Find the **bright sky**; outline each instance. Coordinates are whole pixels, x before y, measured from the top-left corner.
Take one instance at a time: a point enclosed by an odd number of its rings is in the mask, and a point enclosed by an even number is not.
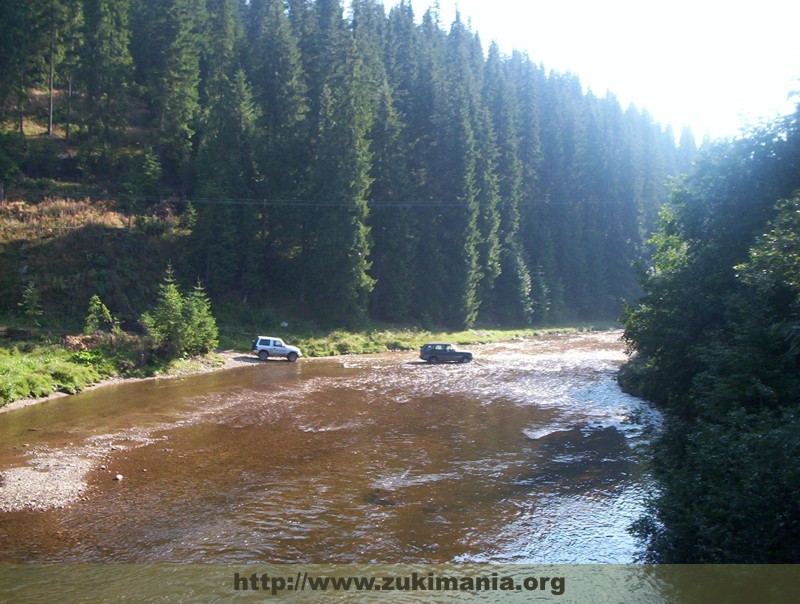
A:
[[[737,136],[741,127],[792,112],[794,104],[789,98],[791,92],[800,92],[800,1],[794,0],[524,0],[439,0],[442,26],[449,30],[457,5],[464,22],[471,20],[472,29],[480,34],[485,50],[494,39],[506,55],[514,49],[526,51],[532,60],[550,70],[573,73],[597,96],[604,96],[609,89],[626,109],[630,103],[648,110],[657,122],[672,125],[677,137],[685,124],[691,128],[699,145],[706,135],[715,138]],[[415,16],[419,19],[434,0],[411,0]],[[387,8],[398,2],[386,0]]]

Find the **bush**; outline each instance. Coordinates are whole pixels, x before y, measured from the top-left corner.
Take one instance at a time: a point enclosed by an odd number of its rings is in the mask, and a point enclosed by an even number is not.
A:
[[[0,181],[5,181],[6,186],[12,178],[18,174],[21,161],[23,156],[24,140],[18,133],[5,133],[0,133]]]
[[[118,161],[121,177],[119,187],[123,193],[131,195],[152,195],[156,193],[161,175],[161,167],[156,153],[150,148],[128,150],[120,156]]]

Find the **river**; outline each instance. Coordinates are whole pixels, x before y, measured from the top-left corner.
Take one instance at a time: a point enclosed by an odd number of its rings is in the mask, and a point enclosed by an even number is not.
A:
[[[473,363],[426,366],[411,352],[262,363],[193,377],[124,383],[0,414],[0,562],[45,562],[406,563],[410,562],[529,563],[626,563],[634,561],[638,546],[626,529],[642,513],[651,482],[643,468],[643,445],[660,418],[645,403],[618,390],[614,374],[626,357],[618,331],[548,336],[473,347]]]

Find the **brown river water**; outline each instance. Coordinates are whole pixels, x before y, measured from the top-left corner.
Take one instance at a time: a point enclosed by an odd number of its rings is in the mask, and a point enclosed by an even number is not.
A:
[[[411,352],[262,363],[193,377],[124,383],[0,414],[0,562],[430,563],[627,563],[634,560],[638,546],[626,529],[642,513],[650,487],[642,447],[660,418],[647,404],[620,391],[613,377],[625,357],[619,331],[542,337],[473,347],[474,363],[426,366]]]

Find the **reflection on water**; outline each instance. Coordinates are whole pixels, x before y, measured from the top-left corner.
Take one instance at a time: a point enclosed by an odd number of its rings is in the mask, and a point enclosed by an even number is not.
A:
[[[109,562],[400,562],[623,563],[632,561],[636,545],[625,529],[641,513],[647,485],[636,450],[647,438],[645,428],[659,419],[644,403],[620,392],[612,376],[625,357],[617,332],[541,338],[473,348],[477,359],[469,365],[426,366],[408,353],[265,364],[181,380],[161,380],[122,385],[0,415],[0,466],[5,486],[47,455],[58,457],[83,486],[76,500],[61,509],[0,512],[0,561]]]

